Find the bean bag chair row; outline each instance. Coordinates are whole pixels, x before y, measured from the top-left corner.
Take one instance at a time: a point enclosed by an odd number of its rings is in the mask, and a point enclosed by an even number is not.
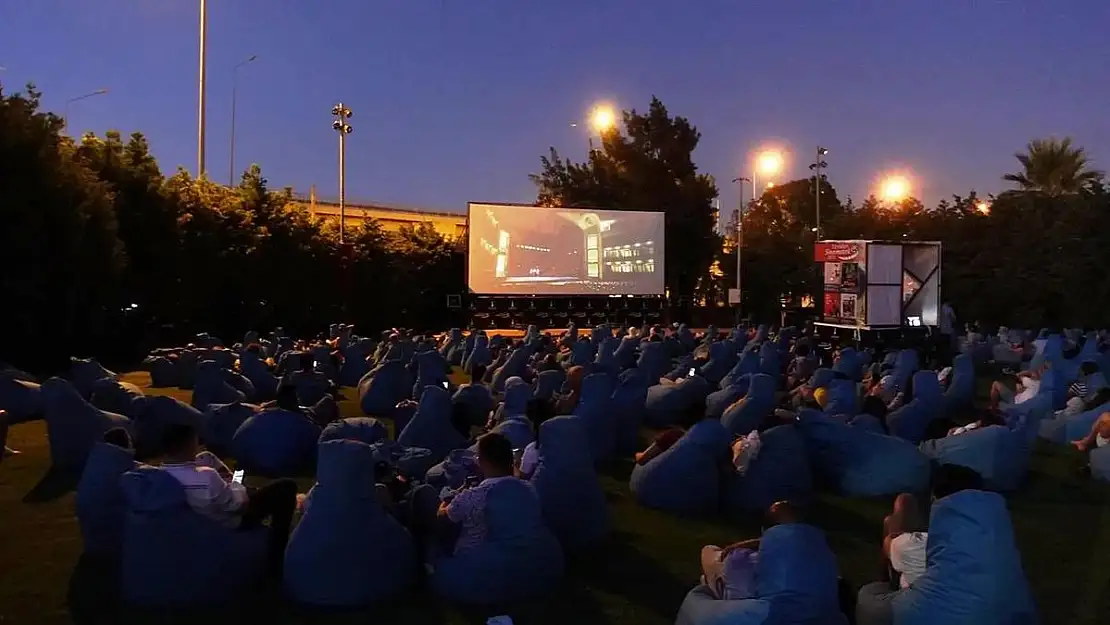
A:
[[[1034,625],[1040,621],[1022,566],[1005,501],[999,494],[967,489],[934,502],[930,514],[926,572],[914,582],[911,588],[899,592],[893,601],[894,622],[900,625],[930,625],[941,623],[956,625]],[[862,625],[877,623],[873,616],[877,611],[873,594],[864,586],[857,605],[857,621]]]
[[[910,492],[922,492],[928,487],[931,470],[929,459],[915,445],[897,437],[883,435],[837,422],[816,411],[804,410],[799,414],[798,427],[805,441],[807,456],[817,482],[833,487],[839,493],[851,496],[872,497]]]
[[[940,464],[955,464],[973,469],[983,477],[987,488],[1000,491],[1013,491],[1019,487],[1027,474],[1029,458],[1020,434],[1003,425],[995,425],[984,428],[979,428],[960,434],[923,442],[919,448],[925,455]]]
[[[8,424],[17,424],[43,417],[44,407],[41,384],[16,377],[0,376],[0,409],[8,412]]]
[[[516,478],[496,482],[490,487],[486,501],[487,536],[483,544],[453,554],[440,556],[432,562],[433,570],[429,580],[432,588],[438,595],[456,603],[486,605],[505,605],[529,600],[550,593],[561,580],[564,570],[564,556],[559,542],[545,525],[537,495],[530,485]]]
[[[618,455],[628,455],[634,453],[639,446],[639,437],[650,380],[641,369],[633,368],[623,371],[619,376],[617,385],[610,398],[609,407],[615,422],[615,450]]]
[[[777,501],[790,501],[804,506],[813,498],[813,483],[811,470],[806,453],[805,440],[794,423],[774,427],[760,433],[760,445],[758,453],[743,475],[734,472],[726,476],[724,496],[725,509],[735,514],[763,514]]]
[[[245,420],[233,436],[231,446],[238,468],[270,477],[283,477],[304,474],[315,466],[318,440],[322,429],[306,414],[277,408],[272,408],[261,411]]]
[[[118,379],[119,375],[104,368],[100,363],[93,359],[85,359],[71,358],[69,371],[66,377],[81,396],[86,399],[91,396],[94,384],[98,381],[104,379]]]
[[[395,596],[414,583],[418,566],[416,545],[409,531],[382,507],[375,494],[375,483],[366,477],[375,473],[375,456],[370,446],[356,440],[331,440],[320,443],[316,483],[311,492],[311,504],[292,533],[286,551],[284,573],[284,588],[291,598],[301,604],[332,607],[352,607],[372,604]]]
[[[733,436],[743,436],[759,428],[773,412],[775,407],[775,379],[768,375],[763,373],[752,376],[750,384],[744,397],[726,408],[721,417],[721,423]]]
[[[561,416],[549,419],[540,426],[540,442],[537,446],[539,460],[530,481],[539,498],[545,523],[566,548],[575,549],[593,544],[606,536],[610,530],[608,506],[593,466],[593,459],[589,452],[589,438],[581,417]]]
[[[717,600],[707,586],[699,586],[690,592],[679,609],[675,625],[792,625],[804,623],[827,625],[847,624],[847,618],[840,610],[838,590],[838,571],[836,559],[820,529],[806,524],[795,523],[774,526],[766,530],[761,537],[756,575],[755,598],[740,600]]]
[[[467,479],[475,477],[481,477],[481,470],[478,464],[477,452],[471,449],[458,449],[451,451],[444,460],[429,469],[425,474],[425,482],[430,485],[438,491],[446,488],[454,490],[463,486]]]
[[[616,449],[617,416],[610,408],[611,398],[614,391],[612,376],[604,373],[592,373],[583,379],[579,402],[572,413],[580,418],[586,432],[590,449],[595,462],[611,458]]]
[[[635,466],[630,478],[630,489],[635,499],[644,506],[681,515],[698,515],[717,511],[720,506],[721,481],[720,464],[727,457],[732,438],[729,432],[718,421],[706,419],[695,424],[674,445],[645,464]]]
[[[887,416],[887,424],[891,434],[915,444],[920,443],[924,438],[930,423],[935,419],[943,416],[944,405],[937,377],[935,371],[917,371],[913,376],[913,395],[910,401]],[[906,349],[901,353],[907,353]]]
[[[964,354],[954,357],[950,381],[947,388],[944,392],[944,401],[945,411],[949,416],[971,408],[975,395],[975,373],[973,357]]]
[[[159,468],[140,466],[120,477],[128,508],[124,525],[122,548],[121,580],[124,599],[131,605],[170,608],[183,608],[221,603],[238,599],[261,581],[264,572],[268,533],[266,528],[247,531],[227,527],[194,511],[186,501],[184,488],[174,477]]]
[[[132,451],[101,442],[94,445],[90,453],[76,490],[76,513],[86,554],[116,558],[120,556],[127,509],[127,504],[120,482],[121,476],[137,466]]]
[[[656,385],[649,387],[645,398],[644,409],[644,423],[651,427],[658,428],[668,427],[681,421],[685,413],[696,406],[703,405],[712,388],[706,380],[699,376],[693,376],[673,385]]]
[[[43,406],[53,466],[62,471],[79,471],[84,468],[89,454],[95,444],[101,441],[104,433],[113,427],[123,427],[133,438],[135,434],[130,420],[121,415],[104,411],[88,403],[69,382],[60,378],[51,378],[42,385]]]
[[[407,447],[417,447],[430,450],[433,464],[440,462],[453,450],[465,447],[469,444],[467,437],[460,433],[451,422],[452,412],[452,402],[447,390],[440,387],[431,386],[425,389],[419,402],[419,406],[411,419],[397,437],[397,443]]]
[[[359,381],[358,388],[360,407],[363,413],[369,416],[381,418],[392,416],[396,404],[411,397],[413,382],[411,375],[402,362],[394,360],[379,363]]]

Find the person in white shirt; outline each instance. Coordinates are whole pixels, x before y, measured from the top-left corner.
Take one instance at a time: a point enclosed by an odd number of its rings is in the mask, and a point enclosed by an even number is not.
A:
[[[1001,381],[993,381],[990,392],[990,408],[995,409],[1004,409],[1010,406],[1022,403],[1033,398],[1039,390],[1042,369],[1029,370],[1017,373],[1015,389],[1011,389]]]
[[[184,488],[186,501],[194,511],[210,518],[230,528],[247,530],[259,527],[265,519],[270,519],[268,566],[270,572],[280,577],[285,549],[297,500],[297,485],[292,479],[274,480],[262,488],[251,489],[233,480],[233,474],[219,458],[207,451],[201,452],[198,434],[191,425],[175,424],[167,427],[162,441],[165,460],[161,468],[180,482]]]

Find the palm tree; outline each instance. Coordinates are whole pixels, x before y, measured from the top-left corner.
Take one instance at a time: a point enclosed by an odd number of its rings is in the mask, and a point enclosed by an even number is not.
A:
[[[1083,147],[1073,146],[1071,138],[1058,139],[1034,139],[1028,143],[1025,153],[1016,153],[1015,156],[1022,166],[1023,172],[1003,176],[1004,180],[1016,183],[1022,191],[1033,191],[1055,196],[1080,192],[1089,185],[1102,179],[1103,173],[1089,168],[1090,162]]]

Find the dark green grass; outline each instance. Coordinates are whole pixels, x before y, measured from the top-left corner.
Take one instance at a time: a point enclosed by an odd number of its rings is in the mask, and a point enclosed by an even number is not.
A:
[[[698,578],[698,551],[703,544],[719,544],[758,535],[757,521],[679,519],[641,508],[630,497],[627,486],[630,463],[620,463],[603,469],[601,480],[610,502],[615,531],[607,544],[571,558],[565,582],[545,601],[505,608],[517,624],[618,624],[641,625],[672,623],[683,596]],[[75,519],[73,492],[51,480],[44,480],[50,461],[42,422],[13,427],[8,444],[24,453],[0,464],[0,624],[79,623],[168,623],[168,615],[116,613],[107,599],[112,574],[93,565],[77,567],[81,544]],[[1075,475],[1080,459],[1066,449],[1043,445],[1037,450],[1028,486],[1008,499],[1025,568],[1046,623],[1100,624],[1110,612],[1110,503],[1106,487]],[[484,623],[490,612],[458,610],[418,591],[393,605],[351,613],[302,612],[287,604],[275,588],[244,599],[220,614],[174,615],[183,623],[389,623],[394,625]],[[855,586],[872,580],[878,573],[879,526],[890,502],[822,496],[812,511],[814,521],[826,530],[844,576]],[[149,380],[144,374],[130,374],[126,379],[145,387]],[[342,402],[344,416],[358,414],[356,402]],[[167,392],[187,401],[187,392]]]

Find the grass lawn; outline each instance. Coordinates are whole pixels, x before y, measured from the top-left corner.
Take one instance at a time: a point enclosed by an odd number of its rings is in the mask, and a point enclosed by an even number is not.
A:
[[[758,523],[719,519],[701,520],[678,519],[638,507],[626,489],[631,463],[625,462],[606,468],[600,477],[610,502],[615,532],[606,545],[571,558],[564,584],[545,601],[508,608],[516,623],[564,625],[620,624],[649,625],[672,623],[683,596],[699,577],[698,553],[702,544],[721,544],[758,535]],[[0,468],[0,624],[166,622],[166,615],[117,614],[106,597],[111,575],[85,565],[77,567],[82,546],[74,513],[74,493],[42,481],[50,465],[44,423],[37,422],[12,427],[8,445],[24,453],[4,460]],[[1037,451],[1027,488],[1008,499],[1027,575],[1033,587],[1045,623],[1093,624],[1105,622],[1110,610],[1110,488],[1074,476],[1079,459],[1065,449],[1042,445]],[[439,602],[419,591],[391,606],[350,613],[305,613],[283,601],[277,590],[267,590],[220,615],[177,615],[191,623],[384,623],[403,625],[450,623],[483,623],[490,614],[462,611]],[[816,523],[825,529],[846,578],[857,587],[877,576],[880,525],[890,501],[869,501],[823,496],[811,512]],[[149,376],[138,372],[124,377],[153,394],[168,394],[188,401],[189,392],[148,388]],[[341,405],[344,416],[359,415],[357,401],[345,400]]]

